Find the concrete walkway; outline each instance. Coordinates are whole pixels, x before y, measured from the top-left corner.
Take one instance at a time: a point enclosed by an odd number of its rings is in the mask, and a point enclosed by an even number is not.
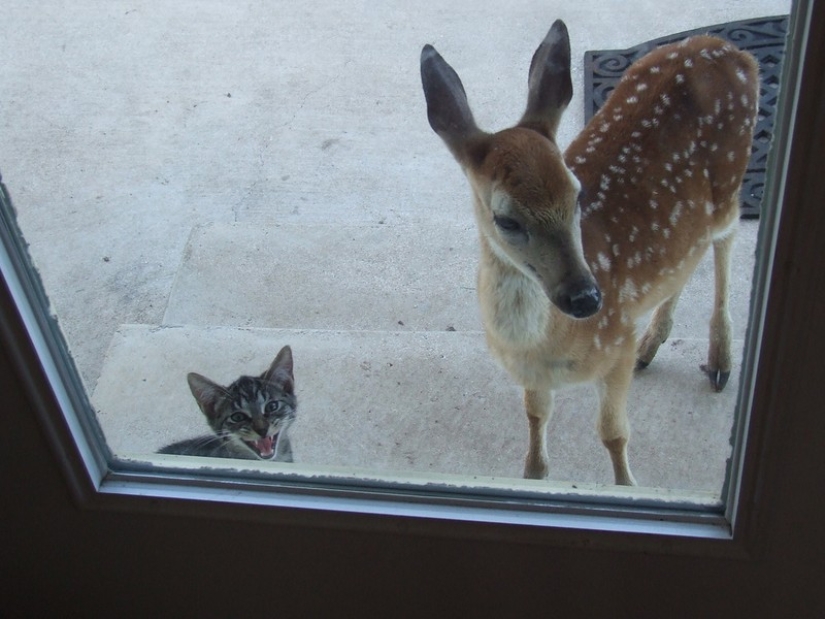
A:
[[[16,205],[22,227],[112,448],[119,454],[140,454],[204,428],[184,375],[195,370],[221,382],[263,370],[283,343],[294,346],[300,409],[295,431],[296,458],[309,464],[484,476],[519,476],[527,437],[519,391],[485,351],[475,300],[476,237],[466,181],[427,122],[418,71],[420,47],[432,42],[461,75],[480,125],[491,130],[514,123],[522,111],[529,58],[555,18],[564,18],[572,35],[575,95],[558,138],[565,145],[583,124],[581,56],[586,49],[622,48],[671,33],[739,19],[787,13],[789,1],[669,3],[642,1],[575,3],[524,1],[502,6],[475,2],[423,3],[388,2],[236,3],[186,0],[175,3],[26,2],[7,0],[0,58],[0,169]],[[712,271],[706,259],[682,299],[671,342],[634,385],[629,404],[634,432],[630,453],[636,476],[645,485],[717,492],[721,486],[738,381],[734,376],[724,395],[711,394],[699,369],[706,345]],[[553,479],[610,482],[609,461],[595,434],[595,396],[585,388],[564,392],[550,430]],[[744,338],[758,223],[745,221],[737,248],[732,299],[738,347]]]

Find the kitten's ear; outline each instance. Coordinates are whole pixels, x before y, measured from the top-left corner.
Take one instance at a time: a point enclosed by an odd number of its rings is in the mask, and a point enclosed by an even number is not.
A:
[[[203,413],[211,420],[215,415],[215,407],[221,395],[225,392],[224,388],[205,377],[196,373],[188,373],[187,380],[191,391]]]
[[[272,363],[270,367],[262,376],[263,380],[277,384],[285,391],[290,394],[294,393],[293,359],[291,348],[287,345],[282,348]]]

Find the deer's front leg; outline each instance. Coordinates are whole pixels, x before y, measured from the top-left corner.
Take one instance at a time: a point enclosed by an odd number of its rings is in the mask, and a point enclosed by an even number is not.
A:
[[[636,486],[636,482],[631,472],[627,455],[627,444],[629,439],[630,431],[626,408],[627,398],[634,366],[634,358],[629,351],[625,358],[619,361],[615,367],[602,379],[596,383],[599,392],[600,406],[598,425],[598,431],[601,439],[608,451],[613,465],[615,484],[620,485]]]
[[[546,428],[552,412],[553,398],[551,390],[539,391],[524,389],[524,402],[527,415],[529,431],[529,442],[524,471],[524,477],[530,479],[543,479],[547,477],[549,469],[549,463],[546,444]]]

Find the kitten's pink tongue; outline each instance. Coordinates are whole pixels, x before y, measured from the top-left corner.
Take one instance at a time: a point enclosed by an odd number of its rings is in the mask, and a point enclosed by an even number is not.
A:
[[[255,445],[259,452],[262,457],[270,457],[273,453],[273,437],[266,437],[255,442]]]

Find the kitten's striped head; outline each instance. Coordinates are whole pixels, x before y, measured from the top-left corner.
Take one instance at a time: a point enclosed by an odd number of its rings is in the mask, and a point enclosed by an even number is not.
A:
[[[224,440],[231,441],[249,450],[254,457],[267,460],[275,458],[278,453],[278,443],[295,418],[297,403],[294,391],[293,363],[291,347],[284,346],[266,371],[259,377],[242,376],[226,388],[201,375],[191,372],[187,377],[190,389],[216,435]]]

